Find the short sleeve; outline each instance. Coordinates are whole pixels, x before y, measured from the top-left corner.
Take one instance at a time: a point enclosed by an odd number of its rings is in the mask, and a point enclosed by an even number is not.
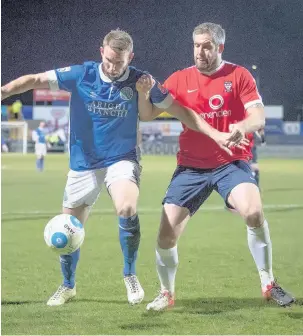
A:
[[[78,80],[83,74],[83,65],[72,65],[74,66],[70,66],[53,70],[47,72],[49,84],[49,86],[52,91],[63,90],[70,92],[72,92],[75,87]]]
[[[239,85],[239,95],[245,109],[246,109],[253,105],[258,103],[263,104],[262,99],[258,91],[255,80],[251,74],[247,69],[243,68],[240,76]]]
[[[33,130],[32,133],[32,139],[35,143],[38,139],[38,135],[36,130]]]
[[[174,73],[166,79],[163,85],[172,95],[173,97],[177,98],[178,79],[178,77],[179,71],[178,71]]]

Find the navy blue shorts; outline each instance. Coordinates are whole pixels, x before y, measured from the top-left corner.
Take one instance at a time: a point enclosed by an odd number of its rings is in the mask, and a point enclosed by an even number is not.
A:
[[[174,204],[179,206],[188,208],[191,216],[195,213],[211,194],[213,190],[217,191],[225,201],[227,206],[232,207],[228,204],[227,200],[232,189],[236,186],[242,183],[252,183],[257,185],[257,183],[253,176],[250,166],[247,162],[238,160],[226,165],[213,169],[202,169],[182,166],[178,166],[175,171],[162,204]]]

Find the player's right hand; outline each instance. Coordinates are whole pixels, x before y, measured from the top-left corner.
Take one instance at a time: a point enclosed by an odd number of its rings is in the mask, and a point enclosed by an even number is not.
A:
[[[136,88],[139,93],[142,93],[146,95],[147,96],[149,96],[150,91],[155,84],[155,81],[152,76],[148,74],[143,74],[138,80],[136,84]]]

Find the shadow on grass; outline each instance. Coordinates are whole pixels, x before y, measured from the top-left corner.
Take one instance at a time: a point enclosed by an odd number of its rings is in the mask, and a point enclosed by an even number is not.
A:
[[[289,312],[287,313],[286,314],[286,315],[293,319],[303,319],[303,313],[299,312]]]
[[[154,322],[148,321],[145,322],[147,323],[141,323],[143,322],[124,324],[118,326],[123,330],[136,330],[136,331],[149,329],[160,328],[164,328],[168,327],[168,325],[167,323],[152,321]]]
[[[261,309],[265,307],[270,307],[277,308],[276,304],[272,302],[267,302],[261,298],[242,298],[244,299],[224,297],[225,298],[205,298],[183,299],[177,300],[174,308],[164,312],[145,311],[141,315],[142,320],[137,323],[124,324],[119,326],[122,330],[130,330],[135,332],[142,331],[154,328],[164,328],[170,326],[164,323],[161,317],[170,314],[170,316],[177,319],[176,314],[193,314],[199,316],[213,316],[242,309]],[[292,312],[287,309],[280,308],[282,312],[294,319],[303,319],[303,313]],[[303,299],[299,299],[297,304],[303,304]]]
[[[125,305],[125,307],[131,306],[125,301],[127,300],[119,300],[103,299],[93,298],[95,299],[86,298],[80,299],[76,298],[67,303],[68,305],[70,304],[74,304],[86,302],[90,303],[110,304]],[[1,302],[2,306],[24,305],[31,304],[46,304],[46,300],[19,300],[21,301],[15,300],[10,301],[8,300],[4,300]]]
[[[24,300],[26,301],[11,301],[3,300],[1,303],[2,306],[13,305],[23,305],[30,304],[43,303],[44,301]]]
[[[177,300],[174,308],[169,311],[177,314],[185,314],[208,315],[217,315],[223,313],[235,311],[240,309],[265,308],[265,307],[280,308],[272,301],[266,301],[261,298],[233,298],[226,297],[222,298],[203,298],[183,299]],[[299,319],[303,317],[303,313],[289,312],[289,316],[295,319]],[[158,316],[164,312],[144,312],[143,316],[150,317],[151,315]],[[294,305],[303,305],[303,299],[298,299]],[[285,307],[286,310],[291,307]]]
[[[208,315],[215,315],[226,312],[249,308],[259,308],[270,307],[277,308],[278,306],[272,301],[268,302],[261,298],[237,298],[224,297],[220,298],[204,298],[182,299],[176,300],[176,306],[168,312]],[[100,298],[101,299],[95,298],[92,299],[88,298],[72,299],[68,304],[75,304],[85,302],[92,303],[110,304],[125,305],[125,307],[141,307],[146,305],[147,301],[142,302],[141,305],[130,306],[125,300],[115,300]],[[45,304],[46,300],[11,300],[13,301],[4,300],[0,303],[4,306],[15,305],[38,304]],[[149,317],[152,315],[159,316],[162,312],[145,311],[142,315],[144,317]],[[303,313],[289,312],[288,315],[295,319],[303,318]],[[293,306],[303,306],[303,298],[297,298]]]

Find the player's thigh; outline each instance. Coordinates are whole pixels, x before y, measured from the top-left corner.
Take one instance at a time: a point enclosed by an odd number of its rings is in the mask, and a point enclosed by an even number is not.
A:
[[[232,205],[245,220],[248,225],[254,227],[262,225],[264,221],[264,217],[263,213],[262,204],[259,188],[255,184],[243,182],[232,189],[228,198],[228,202]]]
[[[248,225],[256,226],[263,222],[262,202],[259,189],[253,175],[249,164],[243,161],[236,161],[221,169],[215,178],[217,179],[215,188],[225,201],[227,206],[236,209],[239,214],[245,219]]]
[[[42,156],[45,157],[47,153],[47,148],[46,144],[43,144],[42,152]]]
[[[139,194],[139,187],[141,170],[141,166],[137,162],[133,161],[124,160],[116,163],[110,166],[107,170],[105,178],[105,183],[110,195],[112,199],[118,215],[125,216],[131,216],[135,214],[137,210],[137,205]]]
[[[104,169],[90,171],[78,172],[70,170],[68,174],[67,182],[65,188],[63,200],[64,213],[72,212],[77,213],[77,218],[81,221],[78,217],[80,212],[81,218],[86,220],[89,212],[89,208],[94,204],[98,197],[100,193],[102,184],[104,180],[105,173]]]
[[[40,158],[46,155],[46,145],[44,144],[39,143],[35,144],[35,152],[36,156]]]
[[[128,217],[133,216],[137,211],[137,205],[139,194],[139,189],[137,185],[133,181],[126,179],[122,179],[112,183],[108,189],[117,213],[119,216]]]
[[[163,205],[168,204],[172,204],[184,208],[188,209],[190,216],[194,214],[209,196],[212,192],[212,188],[209,183],[210,173],[197,169],[190,168],[188,167],[178,166],[174,173],[167,191],[162,203]]]
[[[157,241],[160,248],[171,248],[175,246],[179,238],[183,232],[187,223],[190,218],[190,211],[185,207],[181,207],[177,205],[173,204],[164,204],[161,219]]]

